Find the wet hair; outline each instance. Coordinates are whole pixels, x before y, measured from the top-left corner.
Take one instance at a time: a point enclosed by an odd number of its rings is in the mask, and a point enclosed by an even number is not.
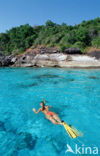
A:
[[[44,106],[45,105],[43,101],[42,100],[40,104],[42,104]]]
[[[45,110],[45,105],[43,101],[42,100],[40,104],[42,104],[42,110]]]

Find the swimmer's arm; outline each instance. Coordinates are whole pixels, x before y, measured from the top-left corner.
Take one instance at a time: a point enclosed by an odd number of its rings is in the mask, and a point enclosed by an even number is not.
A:
[[[33,108],[33,111],[37,114],[41,111],[41,107],[37,112],[36,109]]]

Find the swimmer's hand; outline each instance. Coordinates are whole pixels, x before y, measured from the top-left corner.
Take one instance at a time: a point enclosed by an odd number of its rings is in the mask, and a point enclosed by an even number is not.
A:
[[[35,112],[36,112],[36,109],[33,108],[32,110]]]
[[[41,107],[37,112],[36,109],[33,108],[33,111],[37,114],[41,111]]]

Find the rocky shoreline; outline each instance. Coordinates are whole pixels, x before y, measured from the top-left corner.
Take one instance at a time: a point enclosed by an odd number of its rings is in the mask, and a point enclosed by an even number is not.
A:
[[[100,68],[100,53],[98,52],[92,52],[87,55],[85,55],[81,54],[81,51],[77,48],[72,48],[66,49],[63,53],[59,52],[57,48],[49,48],[41,47],[43,48],[33,49],[31,48],[27,50],[27,51],[22,54],[18,55],[9,55],[11,56],[0,55],[0,67],[35,67],[54,67],[71,68]]]

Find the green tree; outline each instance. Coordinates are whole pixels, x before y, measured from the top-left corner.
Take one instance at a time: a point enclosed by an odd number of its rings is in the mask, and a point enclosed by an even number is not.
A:
[[[1,33],[0,36],[0,53],[7,54],[16,54],[21,53],[28,48],[32,46],[36,47],[37,45],[48,46],[46,47],[56,46],[60,48],[62,52],[65,48],[74,47],[79,47],[79,48],[84,50],[85,49],[89,47],[87,46],[92,46],[97,48],[100,47],[99,45],[100,41],[100,19],[99,17],[93,20],[85,21],[84,21],[80,24],[72,26],[65,23],[63,23],[60,25],[55,23],[50,20],[47,21],[45,25],[37,26],[35,26],[33,27],[28,24],[22,25],[18,27],[15,27],[11,29],[5,33]]]
[[[92,40],[92,46],[96,48],[100,48],[100,37],[98,37]]]
[[[88,32],[88,30],[87,29],[83,27],[79,27],[78,31],[76,33],[76,39],[77,41],[81,41],[82,42],[86,44],[84,45],[90,45],[90,38]]]

